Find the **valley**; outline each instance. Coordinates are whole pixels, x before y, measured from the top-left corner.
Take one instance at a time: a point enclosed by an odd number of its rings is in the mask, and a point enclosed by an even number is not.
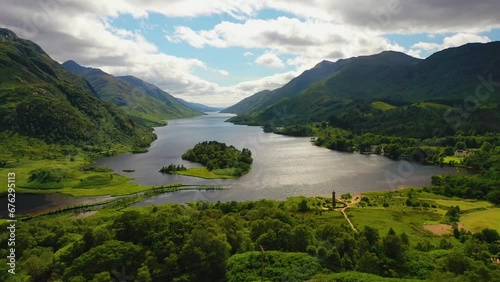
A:
[[[0,243],[13,248],[0,250],[0,281],[416,281],[500,281],[499,255],[500,251],[500,99],[497,80],[500,74],[500,42],[470,43],[438,51],[424,59],[393,51],[320,62],[273,90],[261,90],[224,109],[179,99],[160,87],[108,64],[106,70],[115,70],[119,76],[69,60],[59,64],[34,42],[20,37],[10,30],[0,27],[0,173],[9,176],[9,185],[0,186],[0,199],[11,204],[1,213],[0,225],[9,232],[0,234]],[[212,75],[231,76],[228,71],[211,68],[196,60],[184,62]],[[192,77],[185,75],[169,84],[175,89],[194,87]],[[190,93],[195,97],[216,87],[207,82]],[[141,35],[121,31],[123,36],[142,42]],[[280,67],[271,53],[265,55]],[[243,83],[236,88],[255,89]]]

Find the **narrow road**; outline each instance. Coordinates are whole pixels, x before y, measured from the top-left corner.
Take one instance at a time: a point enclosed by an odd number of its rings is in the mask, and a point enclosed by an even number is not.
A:
[[[356,228],[355,228],[353,224],[350,220],[345,212],[345,209],[347,209],[347,206],[343,208],[340,211],[343,215],[351,227],[355,232],[358,232]]]
[[[359,232],[357,230],[345,212],[346,209],[351,205],[355,205],[359,203],[361,199],[362,195],[360,194],[356,194],[352,196],[353,200],[348,204],[344,202],[347,205],[341,209],[340,210],[340,211],[343,215],[351,227],[355,232]]]

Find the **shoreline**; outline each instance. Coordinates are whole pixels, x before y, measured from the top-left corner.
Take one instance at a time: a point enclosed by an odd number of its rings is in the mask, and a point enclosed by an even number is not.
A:
[[[40,189],[18,188],[18,192],[24,194],[53,195],[62,195],[72,197],[76,199],[85,197],[114,196],[124,196],[147,191],[152,190],[159,185],[147,185],[138,183],[134,181],[137,177],[133,178],[128,174],[120,170],[112,169],[112,174],[119,178],[117,183],[101,185],[91,188],[74,188],[69,185],[64,188],[58,189]],[[76,177],[82,178],[84,172],[82,168],[93,166],[98,166],[97,161],[107,156],[95,156],[86,155],[78,169],[82,174]],[[392,191],[389,186],[382,189],[371,190],[368,186],[360,190],[353,189],[351,193],[355,192]],[[323,196],[329,195],[320,191],[313,192],[317,194],[308,197]],[[115,155],[129,155],[134,154],[129,151],[122,151]],[[284,135],[275,133],[275,135],[283,136],[300,139],[304,139],[309,137],[297,137]],[[417,188],[428,186],[430,184],[419,186],[405,184],[405,186],[411,186]],[[148,151],[159,138],[156,138],[147,148]],[[287,195],[289,196],[279,197],[281,199],[286,199],[297,195]],[[203,179],[219,179],[222,177],[212,178],[197,177]],[[314,146],[341,153],[344,153],[319,146]],[[190,185],[183,183],[172,183],[171,185],[177,184],[184,185]],[[233,177],[228,177],[225,179],[237,179]],[[178,175],[188,176],[179,172]],[[239,199],[236,201],[245,201],[245,199]],[[389,159],[392,162],[396,162],[396,160]],[[310,143],[307,139],[306,143]],[[211,183],[203,183],[209,185]],[[166,126],[161,126],[160,129]],[[252,197],[247,200],[252,200]]]

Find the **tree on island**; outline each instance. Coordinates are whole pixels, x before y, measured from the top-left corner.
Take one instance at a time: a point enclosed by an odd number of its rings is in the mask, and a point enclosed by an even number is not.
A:
[[[200,163],[206,167],[210,171],[221,169],[234,169],[233,176],[240,176],[246,173],[250,170],[253,160],[251,151],[249,149],[245,148],[240,151],[233,146],[229,146],[224,143],[222,143],[215,141],[205,141],[196,145],[191,149],[187,151],[182,155],[182,159]]]
[[[184,171],[188,169],[183,165],[179,165],[171,164],[169,166],[165,166],[160,169],[160,172],[165,173],[171,173],[177,171]]]

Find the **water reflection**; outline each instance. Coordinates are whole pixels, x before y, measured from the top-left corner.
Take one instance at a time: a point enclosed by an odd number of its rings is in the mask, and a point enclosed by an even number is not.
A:
[[[200,200],[218,201],[269,199],[285,199],[292,196],[302,195],[306,196],[329,195],[333,189],[339,193],[388,190],[406,186],[424,186],[430,184],[430,176],[441,173],[457,173],[452,168],[442,168],[412,164],[414,172],[409,176],[391,186],[386,179],[392,175],[397,174],[403,164],[399,161],[393,161],[381,156],[343,153],[313,146],[308,138],[298,138],[266,133],[259,127],[242,126],[224,122],[231,114],[212,113],[202,117],[169,121],[169,126],[156,128],[158,138],[152,145],[148,153],[142,154],[126,154],[98,160],[96,164],[109,167],[122,174],[122,170],[131,169],[136,171],[125,175],[135,178],[134,182],[146,185],[161,185],[173,183],[194,184],[223,185],[231,188],[223,191],[185,191],[151,198],[140,204],[146,204]],[[184,176],[163,174],[157,172],[161,167],[173,163],[192,167],[198,165],[181,159],[181,154],[199,142],[213,140],[233,145],[239,149],[248,148],[252,151],[254,161],[251,172],[238,179],[208,180]]]

